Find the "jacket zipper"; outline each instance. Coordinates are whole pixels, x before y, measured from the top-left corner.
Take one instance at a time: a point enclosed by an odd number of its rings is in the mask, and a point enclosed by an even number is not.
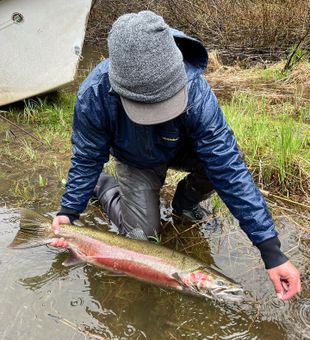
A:
[[[144,135],[145,145],[145,149],[148,155],[151,156],[152,156],[151,141],[150,131],[148,127],[144,127]]]

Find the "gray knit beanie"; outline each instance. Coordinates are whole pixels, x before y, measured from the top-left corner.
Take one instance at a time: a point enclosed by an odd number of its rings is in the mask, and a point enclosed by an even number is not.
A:
[[[110,57],[109,74],[112,89],[120,95],[126,112],[132,120],[142,124],[154,124],[171,119],[183,112],[187,103],[186,74],[182,54],[176,44],[168,26],[161,17],[150,11],[143,11],[136,14],[132,13],[119,17],[113,25],[108,37],[109,59]]]

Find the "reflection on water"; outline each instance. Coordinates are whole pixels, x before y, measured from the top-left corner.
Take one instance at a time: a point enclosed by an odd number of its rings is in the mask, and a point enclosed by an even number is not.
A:
[[[18,229],[19,215],[17,211],[1,208],[0,213],[0,270],[1,290],[0,329],[1,339],[39,339],[55,337],[61,339],[177,339],[184,338],[207,339],[310,339],[310,293],[309,280],[304,281],[304,290],[298,297],[289,302],[278,301],[274,296],[273,289],[260,262],[255,249],[249,246],[248,241],[239,231],[221,232],[216,228],[207,235],[215,264],[231,277],[241,283],[251,294],[251,301],[240,305],[229,305],[182,294],[157,287],[125,277],[114,277],[91,265],[83,265],[67,268],[61,265],[67,255],[61,250],[46,247],[18,250],[5,248],[13,239]],[[292,259],[303,270],[303,278],[309,278],[309,237],[299,234],[291,227],[286,227],[279,221],[284,249],[289,252]]]

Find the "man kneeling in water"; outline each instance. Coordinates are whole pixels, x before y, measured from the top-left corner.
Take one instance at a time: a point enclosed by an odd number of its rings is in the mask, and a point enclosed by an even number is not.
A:
[[[240,155],[234,135],[227,123],[215,96],[203,75],[208,61],[207,51],[199,41],[168,27],[161,17],[150,11],[123,15],[114,23],[108,37],[109,59],[102,61],[90,74],[80,87],[76,100],[72,134],[73,150],[72,163],[69,171],[66,191],[62,198],[61,209],[53,222],[54,231],[58,232],[60,224],[73,222],[85,208],[94,192],[108,216],[118,227],[121,234],[142,238],[157,235],[160,231],[159,193],[169,167],[180,168],[189,172],[188,176],[179,182],[172,203],[173,211],[194,221],[203,219],[206,213],[199,203],[209,197],[215,189],[241,225],[254,245],[259,249],[269,275],[279,298],[287,300],[301,290],[299,272],[281,251],[279,240],[265,202]],[[118,180],[101,172],[104,164],[108,161],[110,152],[116,159],[117,175]],[[54,242],[54,246],[66,246],[66,242],[62,239]]]

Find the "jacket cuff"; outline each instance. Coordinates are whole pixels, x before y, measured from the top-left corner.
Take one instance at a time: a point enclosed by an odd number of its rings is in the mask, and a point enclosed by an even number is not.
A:
[[[263,262],[264,260],[265,267],[266,269],[270,269],[278,266],[288,261],[288,258],[283,253],[280,249],[281,245],[280,241],[277,236],[272,238],[268,239],[256,245],[257,247],[260,251]]]
[[[73,222],[79,219],[80,213],[77,211],[73,209],[64,207],[61,207],[60,211],[56,214],[57,216],[62,215],[64,215],[68,217],[70,221],[71,224],[75,223]]]

